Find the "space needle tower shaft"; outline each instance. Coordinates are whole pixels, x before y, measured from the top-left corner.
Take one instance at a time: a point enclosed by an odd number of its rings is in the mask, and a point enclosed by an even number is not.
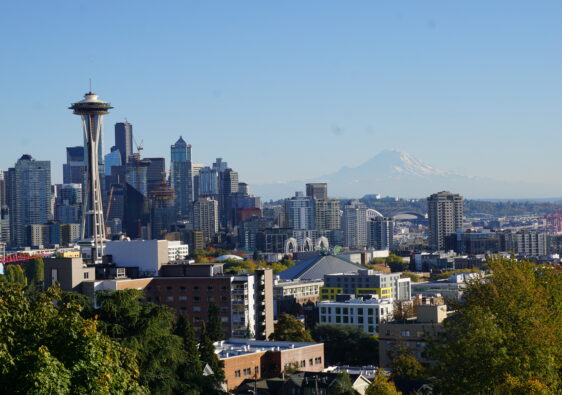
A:
[[[94,263],[101,263],[102,259],[105,239],[105,231],[98,155],[103,126],[103,115],[108,114],[108,110],[113,108],[109,103],[99,100],[97,95],[91,91],[85,94],[84,100],[74,103],[68,108],[73,110],[74,114],[81,116],[84,136],[85,160],[86,174],[83,212],[82,216],[81,239],[79,243],[82,248],[87,247],[91,251],[89,255]]]

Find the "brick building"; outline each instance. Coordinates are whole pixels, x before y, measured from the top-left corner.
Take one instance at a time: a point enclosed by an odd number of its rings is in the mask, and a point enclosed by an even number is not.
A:
[[[242,339],[231,339],[215,343],[216,352],[220,359],[224,361],[224,369],[226,384],[229,391],[235,388],[248,378],[257,379],[277,377],[282,375],[289,369],[296,369],[300,371],[315,372],[321,372],[324,367],[324,343],[304,343],[257,341]]]

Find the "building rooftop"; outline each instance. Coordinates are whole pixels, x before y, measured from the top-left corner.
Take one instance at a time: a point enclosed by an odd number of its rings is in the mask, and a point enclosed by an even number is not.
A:
[[[351,298],[344,301],[330,300],[322,301],[318,303],[325,304],[349,304],[370,305],[375,305],[388,304],[392,305],[394,301],[392,298],[380,298],[376,297],[370,298],[364,298],[361,297],[357,298]]]
[[[357,272],[358,270],[365,269],[363,266],[353,263],[337,255],[320,255],[306,260],[278,274],[282,280],[291,280],[298,279],[302,280],[323,279],[325,275],[336,273],[349,272]]]
[[[223,341],[215,342],[215,352],[220,359],[228,358],[255,353],[271,351],[283,351],[295,349],[321,344],[323,343],[301,342],[267,341],[262,341],[243,339],[238,339],[233,338]]]

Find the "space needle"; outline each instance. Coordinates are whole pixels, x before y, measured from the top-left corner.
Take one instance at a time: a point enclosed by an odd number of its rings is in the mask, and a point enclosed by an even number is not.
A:
[[[84,196],[85,200],[83,209],[80,246],[85,258],[89,255],[94,263],[101,263],[102,261],[105,238],[105,227],[103,213],[102,196],[98,158],[99,146],[102,134],[103,124],[103,115],[108,114],[108,110],[113,108],[109,103],[99,100],[97,95],[90,91],[84,95],[84,99],[71,105],[70,109],[77,115],[81,115],[84,138],[86,175]]]

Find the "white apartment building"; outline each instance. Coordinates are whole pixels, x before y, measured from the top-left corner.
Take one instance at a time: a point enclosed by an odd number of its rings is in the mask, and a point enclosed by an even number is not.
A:
[[[326,323],[338,325],[348,325],[357,327],[361,329],[366,333],[373,335],[378,334],[379,324],[393,319],[393,304],[394,300],[391,298],[385,298],[381,299],[377,298],[370,299],[360,298],[355,298],[344,301],[323,301],[318,303],[319,313],[319,321],[321,324]]]
[[[181,241],[168,241],[168,258],[171,263],[173,261],[185,259],[185,257],[189,255],[189,246],[186,244],[182,244]]]

